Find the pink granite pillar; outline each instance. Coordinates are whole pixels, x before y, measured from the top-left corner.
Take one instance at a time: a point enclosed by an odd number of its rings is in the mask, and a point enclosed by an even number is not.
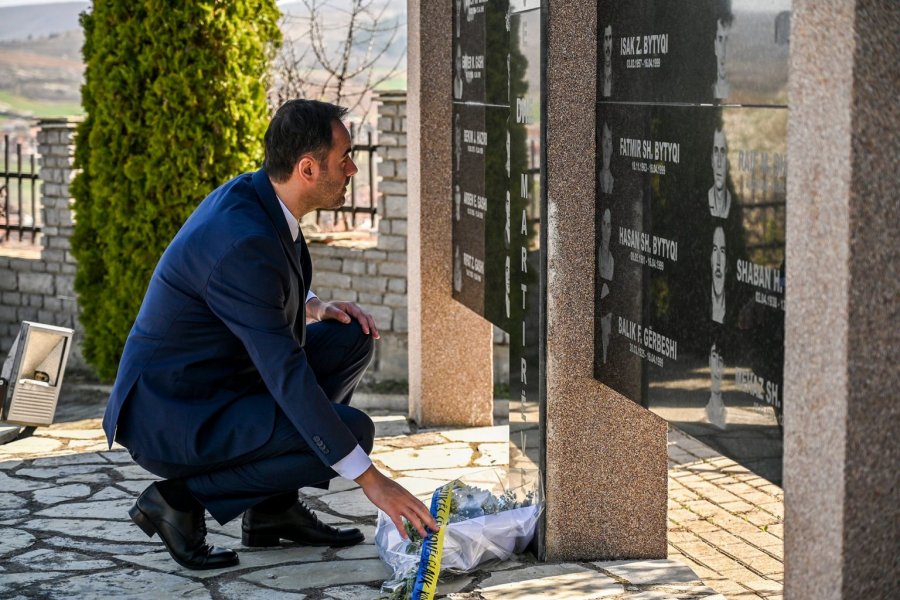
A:
[[[596,273],[593,249],[597,159],[595,125],[596,99],[597,2],[590,0],[550,2],[547,46],[547,140],[548,230],[546,421],[546,553],[549,560],[567,559],[666,558],[667,462],[667,423],[593,378],[594,280]]]
[[[898,315],[900,248],[897,162],[900,155],[900,111],[897,100],[900,71],[900,4],[894,0],[795,0],[792,15],[787,230],[784,489],[785,493],[785,597],[793,599],[900,598],[900,488],[897,475],[900,462],[900,403],[897,399],[900,376],[900,325]]]
[[[408,0],[408,230],[409,370],[410,416],[421,425],[491,425],[493,405],[492,325],[451,298],[451,207],[452,136],[451,132],[452,2]]]

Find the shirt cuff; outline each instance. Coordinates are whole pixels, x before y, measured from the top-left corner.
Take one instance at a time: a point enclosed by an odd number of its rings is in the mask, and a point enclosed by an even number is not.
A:
[[[308,303],[311,299],[316,298],[318,298],[318,296],[310,290],[307,294],[307,296],[305,302]]]
[[[361,475],[372,465],[372,461],[362,448],[357,444],[355,448],[346,456],[330,467],[342,477],[349,480],[354,480]]]

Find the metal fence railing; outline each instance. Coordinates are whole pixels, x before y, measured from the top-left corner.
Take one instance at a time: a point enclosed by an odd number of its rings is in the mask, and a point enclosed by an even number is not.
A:
[[[34,243],[40,230],[37,217],[40,209],[38,198],[39,177],[36,166],[36,157],[34,153],[30,153],[28,164],[23,164],[22,142],[15,142],[15,163],[12,162],[10,135],[4,135],[3,160],[0,172],[0,242],[17,237],[17,241],[24,241],[27,235]]]
[[[361,133],[355,124],[351,124],[350,129],[351,139],[354,143],[352,156],[359,169],[358,174],[351,178],[348,203],[338,209],[332,210],[319,210],[316,214],[316,224],[320,226],[351,231],[364,226],[374,229],[376,225],[375,221],[377,213],[375,167],[378,146],[373,143],[373,134],[370,128]],[[357,138],[364,136],[366,144],[356,143]]]
[[[754,179],[742,176],[738,180],[736,185],[741,201],[738,205],[741,214],[742,226],[744,230],[746,249],[754,254],[755,260],[780,262],[784,258],[786,211],[786,201],[785,176],[773,177],[765,170],[760,177]]]

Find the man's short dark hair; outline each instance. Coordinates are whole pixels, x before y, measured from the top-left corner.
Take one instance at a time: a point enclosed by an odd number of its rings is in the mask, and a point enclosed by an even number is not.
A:
[[[324,161],[332,143],[332,123],[336,120],[341,121],[348,111],[346,108],[320,101],[300,99],[285,102],[277,111],[270,123],[264,137],[265,153],[263,168],[269,177],[276,182],[283,182],[290,178],[291,173],[302,156],[310,154],[320,162]]]

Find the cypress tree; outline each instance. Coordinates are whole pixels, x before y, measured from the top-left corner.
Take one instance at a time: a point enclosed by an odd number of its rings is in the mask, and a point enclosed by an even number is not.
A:
[[[154,268],[165,247],[198,203],[213,189],[235,175],[257,167],[262,160],[262,139],[269,115],[266,100],[269,66],[282,38],[277,24],[280,14],[274,0],[94,0],[92,10],[83,14],[85,78],[81,96],[86,115],[78,130],[75,163],[81,172],[72,183],[76,221],[71,250],[78,262],[75,287],[78,294],[84,337],[81,344],[86,359],[104,380],[114,377],[125,340],[133,323]]]

